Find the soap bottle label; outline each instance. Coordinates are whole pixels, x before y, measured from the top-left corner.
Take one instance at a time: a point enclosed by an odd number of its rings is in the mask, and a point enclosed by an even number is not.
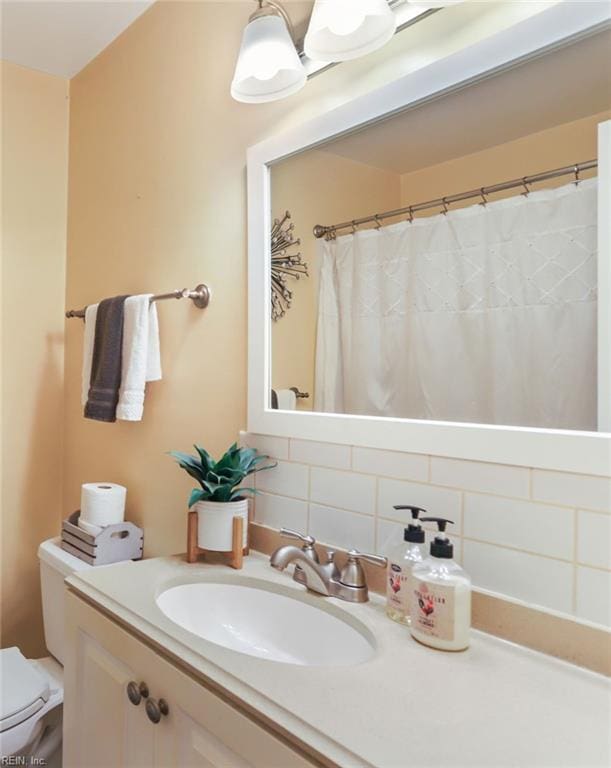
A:
[[[454,611],[455,591],[453,587],[427,582],[413,576],[412,581],[411,620],[413,629],[417,629],[420,633],[448,641],[454,641]]]
[[[388,567],[387,598],[388,604],[406,616],[409,614],[409,593],[410,595],[409,583],[411,574],[409,568],[403,568],[399,565],[391,562]]]

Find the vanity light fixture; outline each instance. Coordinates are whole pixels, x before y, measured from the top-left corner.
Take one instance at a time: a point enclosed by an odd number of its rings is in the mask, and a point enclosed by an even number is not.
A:
[[[243,34],[241,46],[231,87],[231,96],[239,102],[254,103],[269,102],[286,97],[300,90],[306,83],[306,73],[295,46],[292,27],[289,17],[281,6],[272,0],[258,0],[258,8],[251,15]]]
[[[304,44],[305,54],[312,59],[329,62],[337,62],[357,58],[380,48],[393,37],[397,24],[396,16],[386,0],[316,0],[312,13]]]

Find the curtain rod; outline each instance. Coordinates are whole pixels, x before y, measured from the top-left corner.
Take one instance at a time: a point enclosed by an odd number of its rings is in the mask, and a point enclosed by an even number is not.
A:
[[[191,299],[197,308],[203,309],[208,306],[210,299],[210,290],[206,284],[199,284],[193,290],[187,289],[179,289],[163,294],[153,295],[150,300],[150,303],[163,300],[172,299],[181,299],[186,298]],[[85,314],[86,308],[78,310],[69,310],[64,314],[68,318],[84,318]]]
[[[488,202],[486,196],[493,193],[523,186],[526,195],[530,192],[529,185],[542,181],[559,177],[570,174],[575,176],[576,183],[580,181],[579,176],[582,172],[598,167],[597,159],[588,161],[513,180],[452,195],[364,217],[327,226],[318,224],[314,226],[313,233],[316,238],[322,238],[333,239],[339,229],[352,228],[353,232],[361,225],[367,223],[376,223],[378,229],[382,220],[402,215],[408,214],[410,222],[415,212],[437,207],[443,207],[443,213],[448,213],[448,206],[453,203],[479,197],[484,205]]]

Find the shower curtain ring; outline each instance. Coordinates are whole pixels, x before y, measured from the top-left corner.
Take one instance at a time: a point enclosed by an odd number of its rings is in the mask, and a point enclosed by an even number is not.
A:
[[[488,201],[485,192],[485,187],[481,187],[483,188],[480,188],[480,195],[483,201],[479,204],[485,207],[487,205]]]
[[[442,199],[443,211],[443,215],[447,215],[447,214],[449,210],[447,201],[446,197],[443,197]]]
[[[408,211],[408,219],[409,223],[413,223],[414,218],[413,213],[413,206],[409,206]]]
[[[523,177],[521,180],[522,186],[524,187],[525,191],[526,192],[522,193],[524,196],[528,196],[530,194],[530,190],[528,186],[527,180],[527,177]]]
[[[580,173],[580,169],[578,165],[575,165],[574,168],[575,182],[575,186],[578,186],[580,181],[579,175]]]
[[[379,214],[375,214],[374,216],[375,222],[375,229],[378,230],[381,228],[381,223],[379,218]]]
[[[357,226],[355,220],[352,220],[351,224],[352,228],[352,234],[355,234],[357,231]]]

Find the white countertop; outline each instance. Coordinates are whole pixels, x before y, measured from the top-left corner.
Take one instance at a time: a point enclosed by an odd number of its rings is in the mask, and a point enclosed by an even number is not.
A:
[[[239,572],[224,566],[186,563],[182,557],[159,558],[95,568],[69,577],[69,585],[199,675],[276,724],[299,742],[343,767],[370,766],[389,768],[457,766],[495,768],[499,766],[588,768],[611,765],[611,681],[602,676],[474,630],[470,649],[462,653],[444,653],[413,642],[407,629],[386,618],[383,599],[374,594],[368,604],[357,605],[313,595],[294,582],[288,572],[280,573],[270,568],[267,557],[252,552]],[[353,623],[351,616],[363,623],[376,639],[377,651],[371,661],[352,667],[307,667],[278,663],[234,652],[201,639],[170,621],[156,605],[155,597],[171,585],[200,581],[252,583],[252,579],[264,580],[269,588],[327,609]]]

